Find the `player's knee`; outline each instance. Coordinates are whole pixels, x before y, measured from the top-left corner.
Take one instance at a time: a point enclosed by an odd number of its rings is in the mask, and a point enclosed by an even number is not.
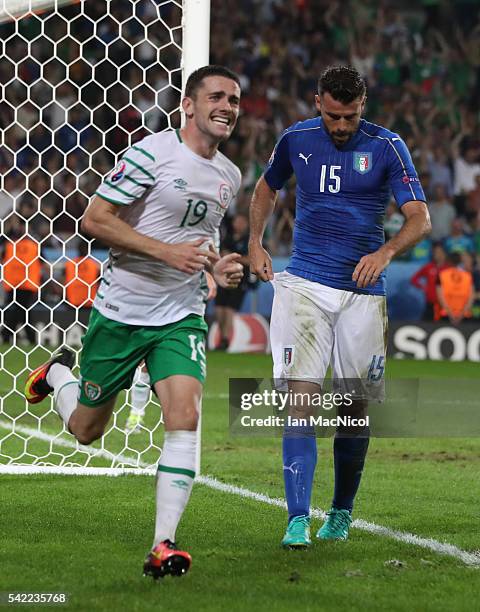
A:
[[[84,445],[88,445],[92,443],[93,439],[89,436],[86,435],[82,432],[78,433],[75,433],[74,435],[79,444]]]
[[[74,435],[78,442],[83,445],[88,445],[92,443],[103,435],[103,433],[96,430],[83,430],[85,431],[76,432]]]
[[[196,407],[187,407],[183,412],[181,418],[183,422],[183,425],[186,430],[195,430],[197,426],[198,422],[198,413]]]
[[[72,423],[70,421],[69,426],[70,430],[80,444],[84,445],[88,445],[98,439],[103,435],[104,431],[97,426],[87,426],[77,425],[72,427]]]
[[[172,429],[177,429],[194,431],[197,428],[199,415],[196,406],[185,406],[180,410],[174,410],[170,411],[164,409],[164,417],[165,425]]]

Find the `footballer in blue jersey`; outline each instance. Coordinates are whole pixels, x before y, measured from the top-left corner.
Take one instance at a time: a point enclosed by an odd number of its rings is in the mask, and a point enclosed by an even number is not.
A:
[[[275,289],[270,330],[275,379],[287,380],[289,392],[318,394],[330,364],[336,381],[351,379],[361,381],[367,391],[347,412],[351,416],[364,416],[368,398],[382,399],[386,334],[385,269],[393,257],[414,245],[430,232],[430,222],[424,193],[407,147],[399,135],[361,118],[366,99],[366,85],[359,73],[350,67],[336,66],[327,69],[320,78],[316,104],[320,116],[291,126],[280,136],[263,175],[256,185],[251,204],[249,253],[251,270],[263,281],[272,281]],[[307,426],[286,426],[283,439],[284,478],[289,520],[283,543],[285,547],[304,547],[310,544],[310,499],[317,454],[315,432],[307,417],[314,415],[311,407],[291,404],[288,414],[294,418],[306,418]],[[335,485],[331,510],[316,537],[322,539],[347,539],[354,499],[359,486],[369,442],[368,426],[353,427],[338,426],[334,442]],[[274,276],[270,257],[262,245],[263,232],[274,209],[277,192],[294,174],[296,179],[296,214],[291,258],[285,271]],[[406,221],[397,235],[385,243],[383,220],[392,193]],[[342,405],[337,413],[346,415]]]

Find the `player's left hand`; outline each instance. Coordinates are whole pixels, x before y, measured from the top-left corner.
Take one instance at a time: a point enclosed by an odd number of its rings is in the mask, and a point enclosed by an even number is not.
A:
[[[358,288],[364,288],[370,285],[375,285],[381,272],[387,267],[391,260],[391,256],[384,250],[380,249],[368,255],[362,257],[358,263],[352,275],[352,280],[356,282]]]
[[[215,265],[213,269],[213,276],[218,285],[224,288],[237,288],[243,277],[243,267],[239,262],[242,256],[237,253],[230,253],[222,257]]]

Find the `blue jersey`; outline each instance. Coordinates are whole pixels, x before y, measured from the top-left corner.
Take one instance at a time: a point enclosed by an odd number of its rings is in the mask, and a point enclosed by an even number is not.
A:
[[[296,179],[296,214],[293,238],[293,249],[287,272],[335,288],[368,294],[385,295],[385,272],[380,275],[375,285],[360,289],[352,279],[352,274],[361,257],[377,250],[385,243],[383,224],[386,206],[392,192],[399,207],[409,201],[425,201],[424,193],[407,147],[398,135],[380,126],[361,120],[357,131],[345,145],[337,149],[323,125],[323,120],[319,117],[295,124],[286,130],[277,143],[264,175],[267,184],[274,190],[280,189],[294,172]]]

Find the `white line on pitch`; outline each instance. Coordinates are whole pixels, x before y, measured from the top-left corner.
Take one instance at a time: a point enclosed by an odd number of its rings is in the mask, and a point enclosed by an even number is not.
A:
[[[352,524],[352,527],[377,535],[396,540],[401,542],[418,546],[432,551],[436,553],[450,556],[458,559],[467,565],[471,566],[480,567],[480,555],[474,554],[447,543],[443,543],[431,538],[425,538],[406,532],[395,530],[360,519],[355,519]],[[267,495],[254,492],[244,488],[220,482],[216,479],[208,476],[199,476],[196,481],[216,490],[254,500],[285,509],[287,508],[285,501],[278,498],[273,498]],[[325,518],[325,512],[320,509],[312,509],[311,515],[316,518]]]
[[[449,556],[455,558],[472,567],[480,567],[480,555],[466,551],[454,545],[440,542],[432,538],[424,538],[411,533],[396,530],[360,519],[355,519],[351,526],[366,532],[430,550],[435,553]],[[286,509],[286,504],[283,499],[275,498],[240,487],[222,482],[213,477],[200,475],[196,479],[196,483],[206,486],[215,490],[253,500],[284,509]],[[76,449],[92,456],[103,457],[111,460],[115,455],[108,451],[87,447],[66,439],[60,439],[56,437],[31,428],[16,425],[14,430],[64,447]],[[153,473],[152,467],[143,462],[138,461],[139,467],[145,469],[139,470],[142,474]],[[311,515],[316,518],[325,518],[325,512],[320,509],[312,509]],[[99,475],[104,473],[104,468],[83,468],[85,473],[95,474],[95,469]],[[133,458],[117,454],[117,460],[132,465]],[[0,420],[0,428],[12,430],[11,424]],[[116,475],[123,473],[130,473],[130,470],[117,470]],[[18,473],[30,470],[30,466],[25,466],[25,470],[18,470]],[[50,467],[47,471],[53,472],[56,468]],[[82,473],[80,468],[75,471],[76,474]],[[71,473],[69,467],[67,471],[61,473]],[[131,470],[131,473],[136,473],[136,470]],[[0,466],[8,469],[9,466]]]
[[[71,440],[51,435],[30,427],[23,426],[15,424],[14,426],[5,421],[0,421],[0,427],[11,431],[16,432],[48,442],[52,444],[67,448],[70,448],[89,455],[93,458],[100,457],[116,463],[124,463],[133,468],[138,465],[143,468],[153,467],[151,465],[137,461],[134,456],[128,456],[120,454],[116,454],[110,451],[80,444],[72,438]]]

